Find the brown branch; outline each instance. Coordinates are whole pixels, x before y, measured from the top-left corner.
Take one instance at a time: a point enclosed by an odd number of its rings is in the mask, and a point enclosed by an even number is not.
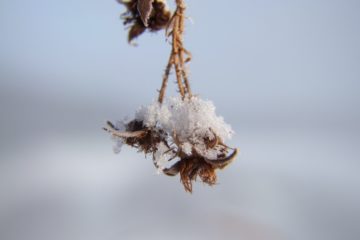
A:
[[[184,56],[183,37],[184,31],[185,17],[185,13],[186,7],[184,1],[177,1],[179,14],[179,30],[178,28],[179,34],[179,45],[182,47],[180,47],[178,55],[179,55],[180,62],[182,73],[182,75],[186,89],[187,94],[191,97],[191,92],[190,85],[187,72],[185,67],[185,63],[188,62],[188,59],[184,60]]]
[[[180,64],[181,64],[180,61],[178,54],[179,54],[179,42],[181,45],[181,34],[178,30],[179,26],[180,14],[179,16],[178,8],[175,13],[176,15],[174,20],[172,45],[174,57],[174,62],[176,78],[180,94],[184,100],[185,92],[184,87],[183,87],[181,71]]]
[[[170,74],[171,68],[173,64],[173,54],[172,52],[169,58],[168,63],[166,67],[165,72],[163,76],[163,79],[161,88],[159,93],[158,102],[161,104],[163,101],[163,97],[164,99],[165,92],[167,85],[168,79]]]
[[[191,90],[187,71],[186,70],[185,64],[191,60],[191,55],[183,46],[184,23],[185,19],[185,10],[186,8],[184,0],[176,0],[177,7],[174,14],[169,23],[166,33],[170,33],[167,35],[172,37],[172,49],[168,63],[163,78],[162,85],[160,90],[158,100],[162,104],[167,84],[171,69],[174,66],[179,92],[183,100],[186,94],[191,98]],[[187,57],[183,58],[186,53]]]
[[[189,81],[184,59],[184,54],[182,49],[181,49],[178,54],[179,56],[180,64],[182,75],[186,89],[186,93],[191,97],[191,95],[192,95]]]

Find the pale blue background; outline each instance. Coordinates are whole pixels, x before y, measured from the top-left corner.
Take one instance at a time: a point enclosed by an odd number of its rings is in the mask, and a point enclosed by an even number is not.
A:
[[[113,154],[110,138],[101,129],[104,122],[130,116],[142,104],[148,104],[155,98],[169,52],[163,33],[140,36],[136,49],[126,43],[126,33],[118,15],[125,9],[114,0],[62,0],[0,0],[0,240],[95,239],[108,240],[117,239],[311,239],[360,239],[360,207],[359,147],[360,93],[360,1],[356,0],[224,1],[187,0],[192,21],[187,21],[186,46],[194,55],[190,68],[193,91],[214,102],[218,112],[232,125],[237,134],[229,144],[240,147],[241,153],[235,163],[219,174],[219,185],[213,188],[197,183],[192,196],[184,192],[177,178],[157,176],[150,160],[128,148],[119,155]],[[173,83],[168,94],[176,94]]]

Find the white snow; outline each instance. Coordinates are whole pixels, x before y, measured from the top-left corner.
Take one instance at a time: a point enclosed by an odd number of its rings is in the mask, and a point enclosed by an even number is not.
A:
[[[215,112],[215,107],[211,101],[204,100],[194,95],[191,99],[182,100],[181,97],[174,97],[166,98],[161,106],[157,101],[147,106],[143,106],[136,112],[136,120],[142,120],[147,127],[155,127],[163,130],[171,135],[175,135],[179,141],[184,143],[189,142],[193,144],[197,142],[199,138],[199,136],[213,138],[215,134],[223,141],[230,139],[234,132],[231,128],[231,126],[224,122],[223,118],[221,116],[217,116]],[[188,146],[184,147],[188,150]]]
[[[188,142],[183,143],[181,146],[180,146],[183,152],[188,155],[191,155],[192,151],[192,145]]]
[[[182,152],[189,156],[191,155],[193,149],[203,156],[209,159],[216,159],[219,149],[208,149],[204,140],[204,138],[212,139],[216,136],[223,142],[231,138],[234,132],[229,124],[225,123],[222,117],[216,115],[214,104],[210,101],[204,100],[197,96],[194,96],[190,99],[181,100],[181,97],[172,97],[166,98],[162,104],[156,101],[149,105],[140,107],[135,114],[135,119],[143,122],[146,127],[156,129],[160,129],[166,133],[170,138],[169,140],[177,145],[175,148],[180,148]],[[157,146],[157,150],[153,156],[159,172],[169,165],[169,161],[175,154],[161,141]],[[114,148],[116,152],[119,152],[123,141],[121,138],[115,138],[116,144]],[[116,128],[121,131],[125,130],[125,121],[116,123]]]
[[[157,146],[157,150],[154,155],[154,160],[156,164],[159,171],[157,172],[159,173],[168,166],[168,160],[169,159],[173,156],[171,152],[167,146],[162,142],[160,142]]]

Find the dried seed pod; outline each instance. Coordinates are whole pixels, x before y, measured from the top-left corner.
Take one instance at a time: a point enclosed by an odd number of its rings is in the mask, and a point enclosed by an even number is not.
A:
[[[128,36],[128,41],[130,42],[139,36],[147,29],[153,32],[155,32],[165,28],[167,25],[171,17],[171,13],[167,6],[166,0],[119,0],[117,1],[122,4],[127,8],[126,12],[121,15],[124,25],[128,25],[130,28]]]
[[[186,191],[192,193],[192,182],[196,180],[198,176],[202,181],[210,186],[216,184],[217,179],[216,174],[216,169],[222,169],[233,161],[237,154],[237,149],[234,149],[231,154],[226,156],[230,149],[230,148],[223,144],[221,142],[215,134],[216,140],[210,141],[211,145],[207,140],[203,142],[208,144],[207,147],[212,147],[207,150],[210,151],[215,151],[218,158],[214,159],[210,159],[195,150],[197,146],[192,146],[193,150],[190,155],[183,152],[180,146],[185,143],[179,141],[175,134],[171,136],[161,129],[146,127],[143,122],[135,119],[125,125],[126,132],[120,132],[111,122],[107,122],[107,127],[103,128],[114,136],[122,139],[128,145],[134,147],[147,154],[152,154],[154,163],[157,168],[161,169],[164,174],[170,176],[175,176],[180,173],[180,179]],[[161,167],[156,156],[161,144],[167,149],[165,152],[160,152],[161,158],[165,155],[169,157],[162,160],[166,162],[170,162],[177,157],[178,161],[168,168],[161,168]],[[173,144],[173,149],[169,146]]]
[[[229,164],[234,160],[237,154],[238,150],[234,148],[234,151],[229,155],[223,158],[214,159],[210,160],[200,155],[195,152],[190,156],[182,158],[177,162],[169,168],[163,169],[163,173],[169,176],[175,176],[180,172],[180,179],[183,184],[186,191],[192,192],[192,182],[196,180],[197,176],[200,176],[201,181],[211,186],[215,184],[217,180],[215,169],[222,169]],[[221,153],[218,154],[221,155]]]

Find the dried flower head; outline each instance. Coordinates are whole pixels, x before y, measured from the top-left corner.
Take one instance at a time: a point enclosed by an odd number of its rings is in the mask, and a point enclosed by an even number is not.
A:
[[[171,18],[171,13],[167,5],[166,0],[118,0],[119,3],[123,4],[127,8],[126,12],[121,15],[124,25],[128,25],[130,28],[128,36],[128,41],[130,42],[139,36],[147,29],[153,32],[155,32],[165,28],[168,24]]]
[[[216,115],[214,105],[209,101],[205,101],[196,96],[192,96],[186,65],[191,59],[191,53],[184,48],[183,39],[185,15],[185,5],[184,0],[176,0],[176,11],[171,15],[165,0],[118,0],[127,7],[127,12],[122,15],[125,25],[130,25],[129,42],[147,30],[154,31],[166,28],[166,35],[171,38],[171,53],[168,61],[157,101],[138,110],[133,120],[125,123],[119,122],[114,125],[109,121],[104,129],[110,133],[116,142],[115,151],[119,152],[121,145],[126,144],[139,150],[139,151],[152,156],[153,162],[158,171],[170,176],[180,175],[180,179],[186,191],[192,192],[192,183],[199,178],[203,182],[209,185],[215,185],[217,180],[216,169],[222,169],[233,161],[238,151],[225,145],[225,140],[229,139],[233,133],[230,126],[224,122],[223,118]],[[180,97],[165,98],[165,93],[170,73],[174,68]]]
[[[140,108],[137,112],[134,120],[117,127],[109,122],[105,129],[112,134],[117,142],[124,143],[152,156],[155,167],[160,171],[169,176],[174,176],[179,174],[186,191],[192,192],[192,182],[199,178],[205,183],[213,186],[216,182],[216,170],[225,168],[235,157],[237,153],[237,149],[233,149],[227,146],[223,142],[224,140],[230,138],[233,133],[230,126],[224,122],[221,117],[216,116],[214,106],[211,102],[202,100],[198,97],[193,96],[192,98],[184,100],[178,97],[169,98],[162,104],[155,102],[148,106]]]

